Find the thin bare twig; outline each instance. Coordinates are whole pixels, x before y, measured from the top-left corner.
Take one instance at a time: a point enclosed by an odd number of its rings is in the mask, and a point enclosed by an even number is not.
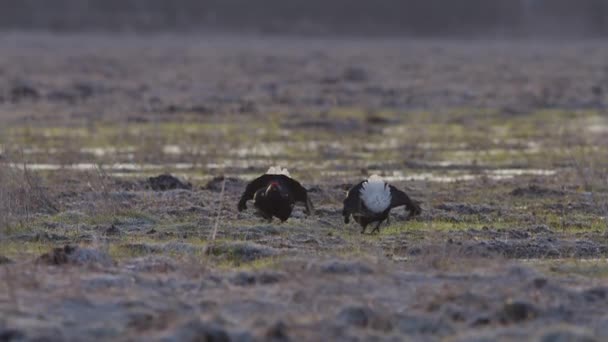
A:
[[[219,202],[218,206],[216,219],[214,225],[214,226],[210,239],[210,240],[215,242],[218,229],[221,216],[221,213],[223,205],[225,191],[226,177],[223,178]]]

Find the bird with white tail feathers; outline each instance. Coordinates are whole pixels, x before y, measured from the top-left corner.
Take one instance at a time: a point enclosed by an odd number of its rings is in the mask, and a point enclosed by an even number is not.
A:
[[[351,214],[355,221],[361,225],[362,229],[361,233],[365,233],[366,227],[371,223],[378,222],[372,232],[377,232],[382,222],[388,221],[390,209],[404,205],[409,212],[409,217],[418,215],[422,212],[419,202],[412,200],[406,193],[387,183],[379,175],[372,175],[367,179],[353,186],[348,192],[343,204],[343,209],[344,223],[349,224]]]

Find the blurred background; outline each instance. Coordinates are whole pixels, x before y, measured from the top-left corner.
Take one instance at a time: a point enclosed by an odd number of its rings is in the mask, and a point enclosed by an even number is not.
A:
[[[529,37],[533,36],[554,37],[602,37],[608,35],[608,2],[601,0],[461,0],[448,2],[441,0],[379,0],[375,1],[357,0],[296,0],[292,1],[272,0],[209,0],[205,1],[189,0],[59,0],[44,2],[37,0],[1,0],[0,5],[0,28],[12,30],[93,31],[131,31],[142,32],[165,31],[215,31],[318,34],[356,34],[375,35],[382,34],[414,36],[484,37],[503,36]]]

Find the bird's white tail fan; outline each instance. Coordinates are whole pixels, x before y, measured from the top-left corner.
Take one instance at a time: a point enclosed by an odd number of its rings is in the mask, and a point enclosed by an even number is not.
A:
[[[367,208],[373,212],[378,213],[382,212],[390,206],[392,197],[391,192],[389,187],[379,175],[371,175],[367,181],[363,183],[360,192],[360,197]]]
[[[284,175],[288,177],[291,177],[289,171],[285,168],[281,168],[281,167],[277,165],[278,166],[271,166],[266,173],[266,174],[273,175]]]

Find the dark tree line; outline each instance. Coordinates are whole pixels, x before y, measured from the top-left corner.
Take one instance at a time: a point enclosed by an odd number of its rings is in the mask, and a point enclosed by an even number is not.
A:
[[[554,36],[608,36],[608,0],[373,0],[132,0],[0,0],[0,29],[76,31],[81,30],[185,31],[216,30],[301,33],[308,34],[389,34],[439,36],[549,35]]]

